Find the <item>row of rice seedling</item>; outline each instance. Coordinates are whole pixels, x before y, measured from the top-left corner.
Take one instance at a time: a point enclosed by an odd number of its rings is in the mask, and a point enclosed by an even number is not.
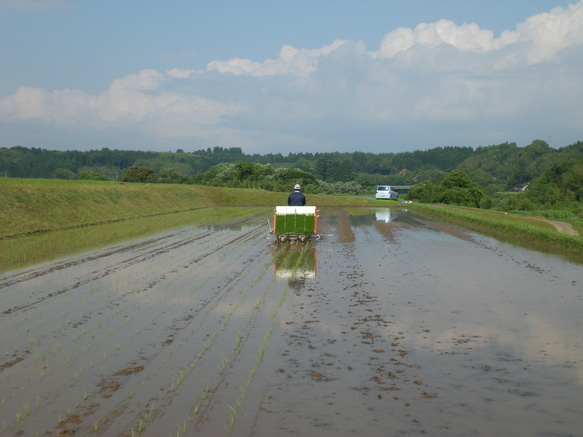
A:
[[[212,347],[221,331],[217,326],[211,334],[209,330],[203,338],[209,338],[202,346],[195,357],[190,359],[190,361],[180,367],[179,363],[183,362],[179,357],[184,357],[188,350],[192,350],[192,345],[200,333],[197,332],[198,326],[191,330],[183,329],[181,338],[176,338],[168,348],[169,352],[164,355],[169,359],[162,363],[163,368],[157,367],[154,362],[150,367],[156,369],[156,372],[148,374],[148,384],[159,386],[159,381],[164,379],[165,375],[169,375],[169,382],[159,389],[165,393],[161,399],[152,399],[159,407],[166,404],[182,385],[187,377],[193,370],[197,359],[201,359]],[[157,416],[149,410],[141,419],[142,427],[146,426]],[[221,298],[218,298],[213,306],[214,308],[220,304]],[[198,316],[199,324],[206,322]],[[207,315],[211,313],[211,308],[205,312]],[[221,297],[225,295],[226,292],[222,292]],[[182,348],[183,343],[186,347]],[[139,428],[137,425],[134,430]]]
[[[165,357],[159,365],[148,366],[155,370],[148,375],[148,384],[152,385],[152,380],[155,380],[157,375],[162,378],[167,374],[174,375],[174,366],[172,363],[176,362],[172,355],[182,347],[182,340],[175,339],[168,347],[168,352],[164,354]],[[175,379],[174,377],[170,377],[170,381],[164,389],[166,394],[160,402],[164,402],[183,382],[188,368],[192,369],[192,362],[190,366],[176,372],[179,376]],[[146,417],[141,420],[142,428],[146,426]],[[150,409],[147,414],[151,419],[154,415]],[[184,342],[188,341],[188,333],[185,333]],[[169,291],[165,286],[160,288],[165,291]],[[138,429],[141,427],[139,426],[133,429]],[[141,380],[145,381],[146,377]],[[175,346],[175,350],[171,349]],[[171,296],[172,300],[175,297]],[[164,295],[168,296],[165,292]]]
[[[273,329],[276,326],[278,313],[285,300],[290,282],[295,275],[295,273],[304,263],[309,246],[305,245],[300,256],[297,259],[293,270],[280,295],[278,302],[271,315],[271,324],[265,332],[263,344],[259,347],[255,361],[250,370],[248,378],[239,388],[239,395],[233,404],[228,404],[229,414],[229,420],[224,425],[225,429],[230,433],[233,429],[237,414],[244,402],[245,395],[256,375],[258,369],[262,361],[269,344]],[[288,257],[291,258],[294,252],[288,250]]]
[[[176,302],[163,307],[164,293],[149,292],[154,288],[145,286],[142,293],[120,293],[120,288],[126,287],[128,283],[139,284],[144,271],[138,271],[135,276],[122,277],[121,273],[133,270],[127,267],[90,283],[73,289],[74,299],[65,292],[43,302],[43,315],[36,324],[25,329],[25,338],[33,338],[37,329],[39,348],[34,354],[35,360],[25,356],[17,371],[24,375],[23,369],[29,362],[36,363],[44,384],[50,376],[52,397],[38,395],[41,407],[44,398],[53,405],[55,399],[65,396],[72,399],[82,399],[65,408],[67,412],[94,394],[101,375],[86,376],[96,367],[117,369],[125,363],[139,359],[143,354],[139,347],[136,353],[135,344],[143,344],[145,350],[149,345],[149,339],[136,343],[136,337],[144,332],[145,320],[163,320],[165,312],[171,311]],[[14,405],[19,388],[9,391],[10,403]],[[28,322],[15,314],[10,318],[23,326]],[[17,409],[14,416],[20,424],[25,416]],[[21,391],[31,391],[33,384],[29,384]],[[140,303],[139,318],[136,314],[136,302]],[[18,337],[13,344],[22,344],[24,339]],[[218,242],[208,240],[208,249]],[[140,301],[144,297],[151,302],[147,305]],[[177,275],[171,276],[165,273],[173,281],[177,282]],[[53,344],[45,340],[52,337]],[[79,317],[67,317],[72,313]],[[55,383],[54,379],[60,379],[61,383]],[[55,327],[56,320],[62,321]],[[156,331],[162,336],[161,329]],[[131,351],[127,346],[132,343]],[[13,382],[19,385],[14,377]],[[129,262],[127,266],[135,266]],[[103,360],[99,359],[103,352]],[[45,329],[52,324],[51,329]],[[67,416],[62,412],[61,417]]]
[[[183,367],[186,369],[184,379],[186,384],[184,389],[172,391],[172,398],[167,400],[159,399],[162,403],[170,401],[174,404],[183,404],[192,405],[185,419],[188,429],[195,427],[204,419],[209,412],[208,407],[214,402],[220,387],[224,384],[224,378],[227,367],[232,367],[241,346],[243,337],[253,324],[251,320],[264,299],[273,281],[266,285],[259,286],[259,282],[265,282],[263,278],[270,265],[266,263],[257,274],[257,268],[262,265],[260,260],[258,266],[254,268],[250,279],[244,289],[240,286],[248,274],[241,275],[237,280],[239,284],[234,284],[230,288],[238,293],[237,301],[230,298],[230,306],[226,307],[218,302],[207,311],[208,318],[213,318],[217,311],[223,311],[223,315],[218,319],[220,326],[210,323],[206,320],[201,322],[204,326],[197,326],[198,331],[193,336],[195,340],[202,338],[208,338],[189,360]],[[212,368],[212,363],[216,363],[216,369],[214,375],[203,380],[196,376],[201,374],[208,375],[208,369]],[[164,426],[151,423],[148,428],[154,433],[162,430]],[[231,343],[226,347],[227,341],[233,341],[231,335],[226,336],[228,332],[235,333],[235,344]],[[213,326],[217,326],[208,337],[203,332]],[[256,296],[256,301],[251,301],[244,305],[251,293]],[[193,401],[192,397],[193,392],[200,392],[198,400]],[[188,354],[182,354],[183,357],[188,358]],[[263,292],[258,295],[259,289]],[[219,307],[224,306],[226,311]]]

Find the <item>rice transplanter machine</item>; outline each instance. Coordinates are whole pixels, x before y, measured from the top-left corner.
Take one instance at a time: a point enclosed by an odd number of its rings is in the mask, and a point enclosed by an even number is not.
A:
[[[299,242],[306,243],[310,238],[317,239],[321,238],[317,233],[317,211],[316,206],[276,206],[275,211],[272,235],[274,235],[276,243],[293,242]]]

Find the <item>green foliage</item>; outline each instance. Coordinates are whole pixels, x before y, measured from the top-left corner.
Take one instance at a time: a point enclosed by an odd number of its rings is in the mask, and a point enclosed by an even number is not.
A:
[[[87,180],[106,181],[110,181],[111,179],[101,174],[92,172],[81,172],[79,176],[80,181],[81,180]]]
[[[132,166],[152,168],[160,177],[159,181],[165,183],[192,183],[226,187],[259,188],[271,191],[289,191],[295,182],[300,183],[305,193],[329,192],[358,194],[373,192],[375,185],[418,185],[428,181],[440,190],[442,177],[455,170],[463,171],[471,181],[482,187],[490,198],[501,199],[500,192],[515,190],[527,184],[531,184],[552,166],[574,159],[583,159],[583,142],[558,149],[551,148],[545,141],[537,140],[525,147],[518,147],[513,142],[480,147],[475,150],[470,147],[439,147],[432,149],[398,153],[340,152],[314,153],[290,153],[286,156],[279,153],[245,155],[240,147],[217,147],[185,153],[181,148],[174,153],[113,150],[106,148],[84,152],[72,151],[65,152],[23,147],[0,148],[0,174],[6,177],[75,178],[83,172],[96,173],[115,180]],[[568,195],[563,201],[564,206],[574,202],[580,203],[578,190],[568,187],[574,183],[564,180],[563,185],[540,187],[541,193],[528,199],[532,205],[525,204],[523,208],[544,206],[551,207],[561,201],[561,196]],[[444,194],[447,201],[476,203],[455,191]],[[483,208],[488,200],[479,200]]]
[[[313,185],[317,183],[316,177],[310,173],[304,171],[299,169],[293,168],[283,169],[275,173],[275,179],[280,185],[287,186],[286,190],[291,190],[296,183],[303,185],[305,191],[305,187],[311,184]]]
[[[235,165],[235,167],[239,181],[247,180],[251,181],[256,182],[263,176],[267,174],[273,174],[273,169],[269,166],[264,166],[257,164],[240,162]]]
[[[573,159],[554,165],[549,168],[538,178],[531,183],[526,194],[529,199],[537,203],[549,206],[583,201],[583,159]]]
[[[172,168],[164,169],[160,170],[160,183],[176,183],[180,184],[185,183],[189,181],[188,177],[178,172]]]
[[[523,217],[519,217],[514,214],[504,214],[498,211],[485,211],[474,209],[442,208],[438,206],[417,204],[413,207],[415,212],[442,220],[450,221],[483,232],[495,231],[497,235],[503,235],[518,242],[525,242],[529,244],[535,244],[544,247],[557,249],[564,253],[583,254],[583,247],[580,237],[557,232],[554,228],[544,221]]]
[[[413,199],[418,201],[422,203],[431,203],[436,201],[439,197],[441,189],[439,185],[435,185],[430,181],[426,181],[411,188],[407,194],[406,198],[410,200]]]
[[[468,175],[462,171],[456,170],[445,175],[442,179],[440,185],[435,185],[428,181],[412,188],[407,195],[407,199],[415,199],[422,203],[440,203],[480,208],[490,208],[492,204],[485,192],[479,185],[471,181]]]
[[[322,192],[330,194],[364,194],[368,191],[356,182],[342,182],[330,183],[320,180],[317,181]]]
[[[54,172],[55,173],[53,175],[55,179],[62,179],[71,180],[76,179],[76,174],[70,170],[61,168],[57,168]]]
[[[154,183],[158,182],[158,177],[153,169],[149,167],[145,166],[131,166],[122,176],[122,182],[139,183]]]
[[[443,177],[441,181],[441,184],[444,189],[463,188],[469,188],[475,185],[470,179],[468,175],[462,171],[457,170],[451,172]]]
[[[323,157],[316,160],[316,174],[322,180],[333,183],[336,182],[346,182],[351,181],[354,177],[351,161],[347,158],[339,159],[335,157],[331,158],[327,157]]]

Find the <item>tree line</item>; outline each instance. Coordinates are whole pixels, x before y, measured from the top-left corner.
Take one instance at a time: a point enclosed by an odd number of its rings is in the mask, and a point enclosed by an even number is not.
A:
[[[247,154],[239,147],[216,147],[189,152],[179,149],[174,152],[152,152],[109,149],[82,151],[59,151],[18,146],[10,148],[0,148],[0,175],[8,177],[37,178],[89,179],[123,181],[141,180],[146,167],[148,182],[187,183],[234,187],[254,187],[268,190],[287,191],[295,183],[301,183],[305,192],[349,193],[356,194],[368,193],[380,184],[424,186],[425,193],[417,192],[418,196],[429,199],[428,192],[437,193],[445,176],[455,170],[461,171],[488,196],[511,190],[520,190],[529,185],[532,192],[538,192],[543,202],[552,203],[564,193],[577,200],[579,192],[570,185],[568,190],[561,188],[544,190],[540,187],[550,184],[548,176],[545,183],[538,180],[550,169],[578,159],[583,159],[583,142],[578,142],[559,149],[551,148],[545,141],[537,140],[525,147],[518,147],[514,142],[475,148],[453,146],[397,153],[379,153],[363,152],[289,153]],[[576,172],[577,165],[571,165],[567,173]],[[530,202],[538,201],[530,195],[525,197]]]

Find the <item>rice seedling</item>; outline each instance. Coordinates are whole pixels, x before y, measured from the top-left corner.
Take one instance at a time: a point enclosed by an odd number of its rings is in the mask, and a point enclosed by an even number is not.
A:
[[[240,329],[237,334],[236,340],[234,345],[233,346],[233,350],[238,349],[242,341],[242,333]]]
[[[227,357],[226,359],[225,357],[224,359],[220,365],[218,366],[219,372],[219,374],[222,374],[226,368],[228,361]]]

